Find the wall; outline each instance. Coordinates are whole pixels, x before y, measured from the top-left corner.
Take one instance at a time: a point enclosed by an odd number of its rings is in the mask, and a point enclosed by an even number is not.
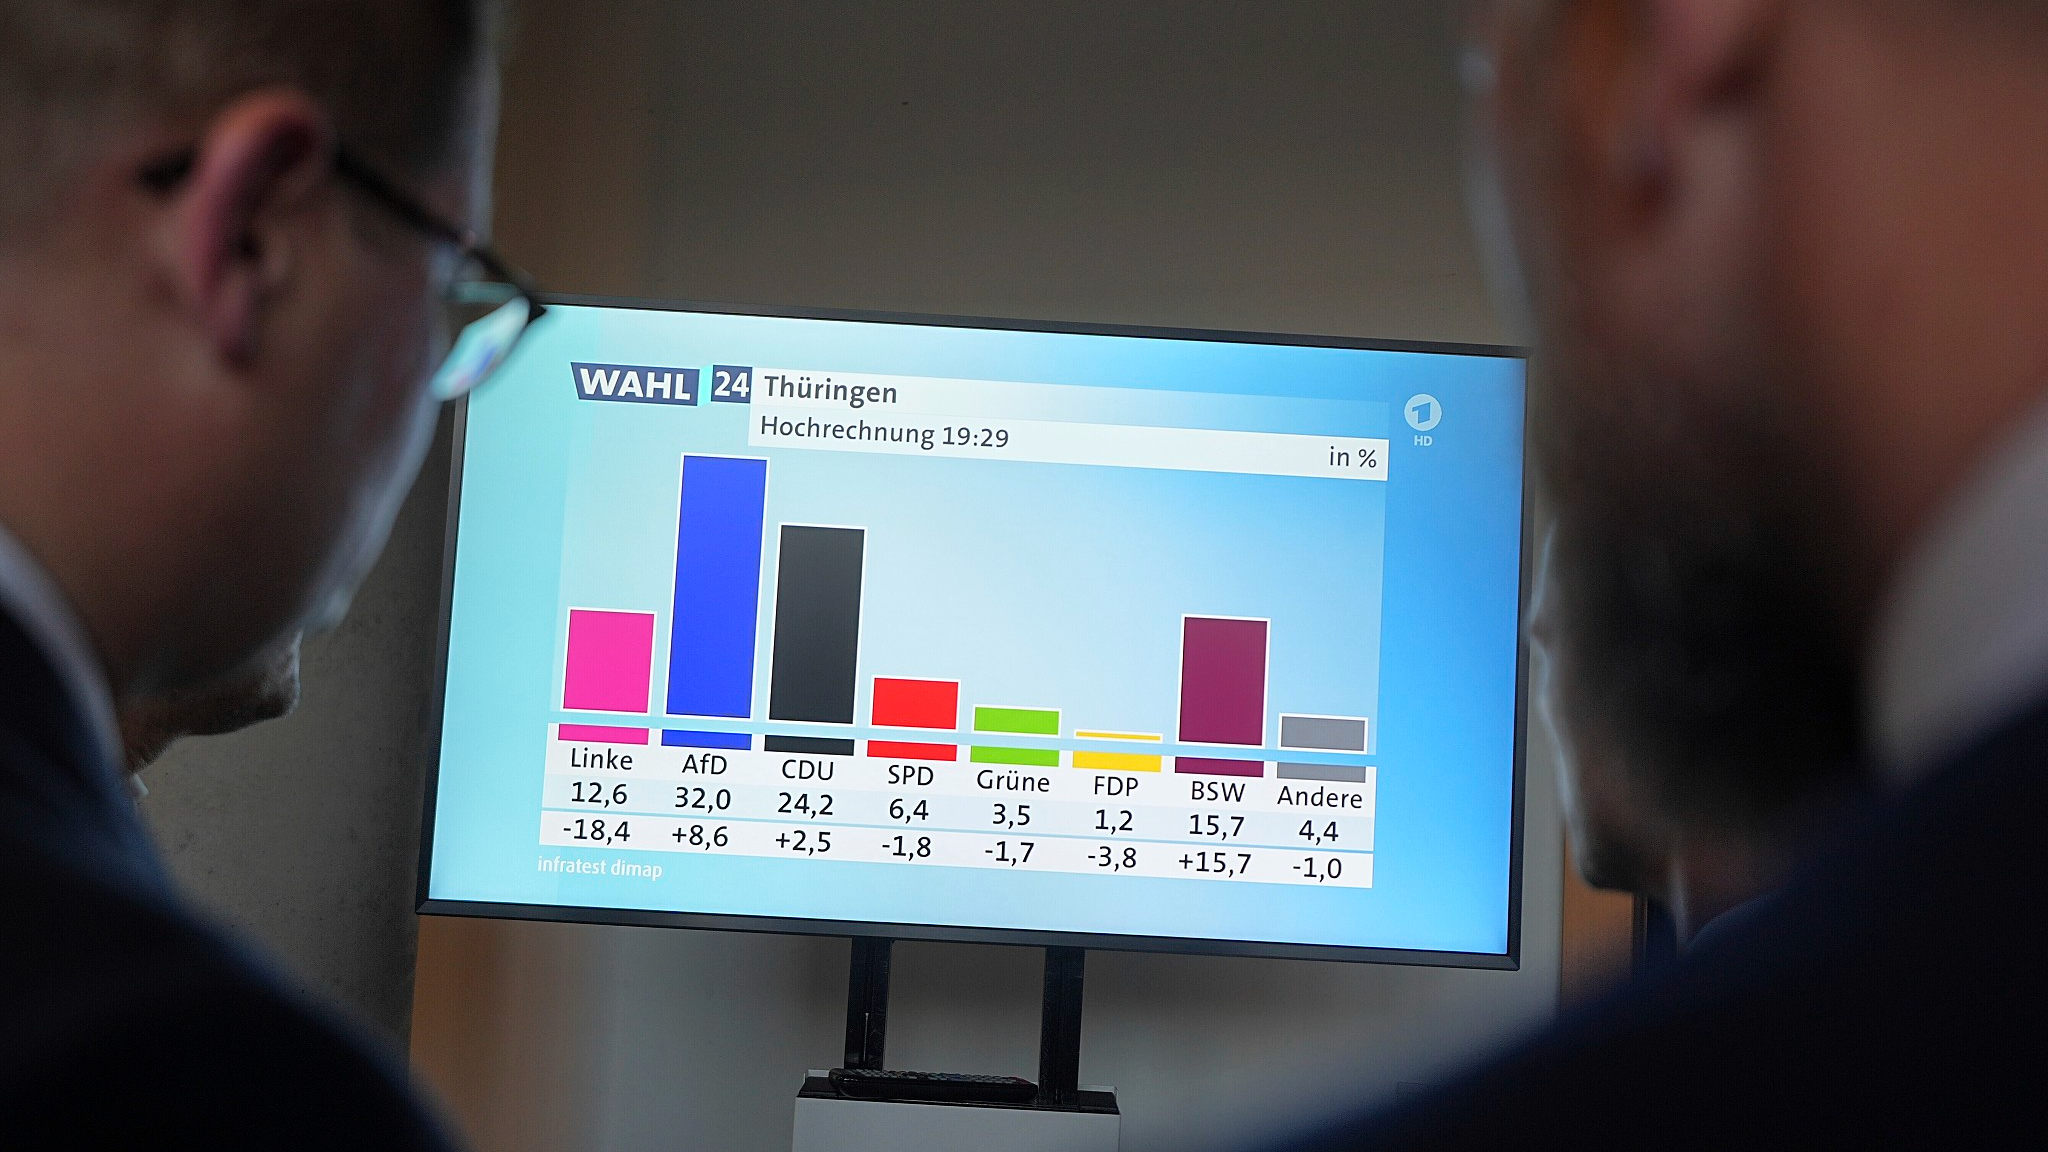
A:
[[[1454,54],[1446,6],[1426,0],[1128,3],[1008,0],[804,4],[793,0],[531,3],[508,83],[497,231],[505,249],[561,291],[1479,341],[1500,339],[1459,203]],[[733,934],[429,919],[422,930],[414,1055],[485,1150],[702,1147],[757,1152],[788,1147],[791,1099],[802,1069],[836,1062],[845,982],[844,942]],[[1305,1111],[1386,1099],[1397,1082],[1433,1079],[1481,1045],[1547,1014],[1558,993],[1560,848],[1548,750],[1532,750],[1523,972],[1507,973],[1115,954],[1090,956],[1083,1079],[1122,1090],[1128,1149],[1218,1149]],[[898,1066],[1035,1074],[1037,952],[991,947],[902,945],[889,1062]]]

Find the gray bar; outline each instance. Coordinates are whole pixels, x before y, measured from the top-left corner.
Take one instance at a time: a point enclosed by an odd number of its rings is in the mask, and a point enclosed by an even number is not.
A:
[[[1284,748],[1365,752],[1366,723],[1363,719],[1281,715],[1280,745]]]
[[[1371,768],[1365,765],[1346,765],[1287,763],[1278,764],[1278,779],[1309,780],[1348,783],[1367,783]]]
[[[852,724],[854,716],[863,571],[864,529],[783,524],[780,531],[769,697],[770,720]],[[807,749],[775,747],[769,751],[801,751]]]
[[[764,741],[764,750],[770,752],[824,755],[851,756],[855,754],[855,742],[851,740],[830,738],[768,735]]]

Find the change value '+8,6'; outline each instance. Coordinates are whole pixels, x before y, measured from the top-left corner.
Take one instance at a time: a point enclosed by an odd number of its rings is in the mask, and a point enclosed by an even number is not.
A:
[[[1372,885],[1376,771],[1359,782],[1332,783],[1266,779],[1219,780],[1171,775],[893,762],[887,759],[656,747],[619,748],[550,740],[542,799],[541,844],[552,847],[767,857],[1365,888]]]

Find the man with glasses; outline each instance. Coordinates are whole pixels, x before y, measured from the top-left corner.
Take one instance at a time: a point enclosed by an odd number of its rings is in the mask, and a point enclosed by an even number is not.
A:
[[[253,675],[301,630],[337,619],[379,550],[426,446],[439,402],[479,384],[541,312],[524,281],[478,243],[495,117],[494,13],[488,0],[0,0],[0,507],[0,864],[10,908],[0,966],[0,1130],[14,1147],[443,1148],[447,1141],[391,1056],[289,992],[264,964],[195,919],[171,890],[128,800],[115,702],[159,698]]]
[[[1393,1115],[1304,1137],[1290,1148],[1975,1148],[2048,1145],[2048,1106],[2040,1085],[2048,1003],[2039,986],[2048,872],[2038,848],[2048,794],[2048,149],[2048,7],[2037,0],[1498,0],[1477,6],[1470,57],[1482,222],[1534,325],[1533,430],[1538,469],[1556,510],[1556,625],[1572,647],[1567,698],[1590,726],[1619,742],[1633,786],[1685,820],[1740,823],[1814,787],[1869,787],[1874,798],[1791,849],[1791,877],[1667,970]]]

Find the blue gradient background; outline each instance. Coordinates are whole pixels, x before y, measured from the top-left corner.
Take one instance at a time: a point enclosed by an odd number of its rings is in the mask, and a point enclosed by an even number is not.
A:
[[[1522,497],[1523,364],[1516,359],[562,306],[469,405],[429,886],[431,899],[1501,954],[1508,948]],[[680,456],[688,451],[770,458],[763,607],[772,602],[773,524],[785,521],[868,527],[859,716],[874,675],[961,678],[963,703],[1060,707],[1064,727],[1173,733],[1182,613],[1272,618],[1268,727],[1277,711],[1373,716],[1379,779],[1374,888],[1367,890],[541,847],[537,842],[547,722],[557,720],[566,608],[570,605],[659,611],[654,707],[662,697]],[[746,447],[747,405],[704,402],[693,408],[577,400],[567,364],[572,360],[707,367],[714,363],[1142,389],[1125,405],[1113,394],[1048,391],[1044,418],[1391,438],[1388,484]],[[535,860],[557,854],[661,863],[662,880],[540,873]],[[1442,400],[1445,416],[1424,448],[1397,416],[1408,396],[1427,392]],[[761,622],[756,702],[766,698],[768,628]]]

